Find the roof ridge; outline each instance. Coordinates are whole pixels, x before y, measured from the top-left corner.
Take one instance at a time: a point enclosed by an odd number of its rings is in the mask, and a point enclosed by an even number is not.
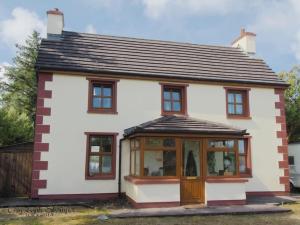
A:
[[[183,45],[200,46],[204,47],[221,48],[241,51],[243,54],[243,51],[242,51],[238,48],[233,47],[224,45],[220,45],[204,44],[200,44],[188,42],[173,41],[167,40],[154,39],[146,38],[133,37],[127,36],[121,36],[102,34],[96,34],[81,32],[69,31],[65,31],[64,29],[63,33],[68,33],[81,34],[89,36],[108,37],[110,38],[121,39],[119,38],[131,40],[142,41],[157,42],[173,44],[178,45]]]

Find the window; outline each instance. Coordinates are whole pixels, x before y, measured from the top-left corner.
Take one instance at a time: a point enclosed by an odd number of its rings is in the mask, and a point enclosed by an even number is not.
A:
[[[294,156],[288,156],[288,161],[289,165],[292,165],[290,166],[295,165],[294,158]]]
[[[95,80],[87,78],[89,79],[89,95],[88,112],[95,113],[116,113],[116,81],[110,80]]]
[[[162,113],[163,115],[176,114],[186,114],[186,86],[178,85],[173,85],[161,84],[162,86]]]
[[[174,177],[178,176],[177,167],[178,166],[177,159],[178,155],[176,149],[176,142],[174,138],[165,137],[167,138],[152,137],[142,138],[144,144],[142,148],[140,148],[140,143],[141,141],[137,138],[131,140],[131,147],[130,174],[133,176],[138,176],[151,178],[154,177]],[[136,143],[138,143],[138,148],[136,144]]]
[[[145,139],[145,149],[143,153],[144,158],[143,163],[143,176],[148,177],[158,177],[173,176],[177,175],[176,165],[177,166],[176,142],[174,138],[163,138],[149,137]]]
[[[131,147],[130,156],[130,175],[135,176],[139,176],[140,174],[140,139],[131,139],[130,143]]]
[[[249,107],[249,90],[251,89],[237,89],[225,88],[226,90],[226,97],[227,117],[230,118],[250,118]]]
[[[87,144],[86,175],[86,179],[115,179],[115,152],[116,152],[115,148],[116,134],[114,134],[86,133],[87,137]]]
[[[250,153],[250,147],[248,143],[250,139],[246,138],[246,139],[222,140],[208,140],[207,161],[207,172],[208,176],[251,176]]]

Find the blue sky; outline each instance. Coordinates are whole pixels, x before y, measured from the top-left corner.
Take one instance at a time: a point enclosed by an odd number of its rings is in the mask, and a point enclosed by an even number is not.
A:
[[[241,27],[245,27],[247,31],[251,31],[257,33],[257,56],[263,58],[272,68],[276,72],[288,70],[300,62],[300,0],[254,0],[250,1],[246,0],[79,0],[75,1],[65,0],[28,0],[24,1],[10,0],[0,0],[0,66],[12,64],[11,58],[15,55],[15,42],[23,43],[26,37],[34,29],[38,30],[44,37],[46,32],[46,10],[56,7],[65,13],[65,30],[113,35],[188,42],[202,44],[224,45],[229,46],[232,40],[238,36]]]

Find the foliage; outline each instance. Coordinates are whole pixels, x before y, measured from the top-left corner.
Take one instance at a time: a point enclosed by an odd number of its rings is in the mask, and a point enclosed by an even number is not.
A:
[[[0,82],[0,104],[1,108],[0,123],[0,145],[12,144],[32,140],[33,134],[33,127],[35,116],[37,85],[35,70],[35,65],[41,38],[38,33],[34,31],[31,36],[29,36],[24,45],[16,45],[17,49],[17,53],[13,60],[13,65],[6,68],[4,76],[7,78],[5,83],[4,81]]]
[[[288,134],[289,142],[291,142],[300,141],[300,67],[295,66],[291,71],[287,72],[282,72],[278,75],[289,84],[290,84],[289,88],[285,91],[286,113],[287,130]]]
[[[11,107],[12,108],[0,108],[0,146],[10,145],[16,143],[20,143],[28,141],[33,139],[33,124],[32,122],[25,113],[19,113],[15,108]]]

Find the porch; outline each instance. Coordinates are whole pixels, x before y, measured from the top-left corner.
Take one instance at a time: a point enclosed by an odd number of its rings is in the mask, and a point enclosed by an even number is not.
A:
[[[242,205],[246,204],[246,183],[251,176],[251,166],[250,137],[245,130],[238,129],[227,125],[205,121],[182,116],[166,116],[125,130],[125,138],[129,143],[121,149],[130,154],[130,158],[129,162],[122,162],[130,164],[130,170],[129,175],[124,177],[125,193],[127,197],[134,207],[139,208],[162,207],[172,207],[189,204],[204,204],[209,206],[222,205]]]

